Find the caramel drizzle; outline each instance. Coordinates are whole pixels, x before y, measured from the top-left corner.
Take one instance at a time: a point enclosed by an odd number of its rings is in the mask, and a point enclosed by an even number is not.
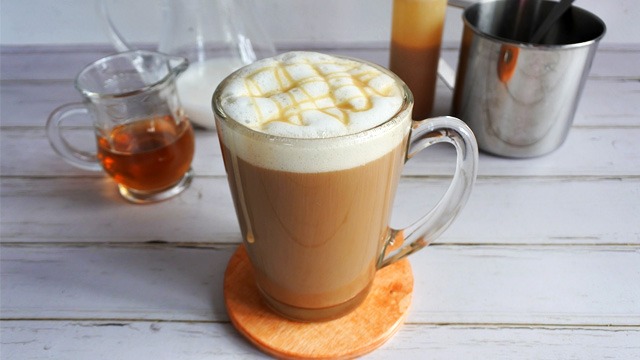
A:
[[[315,75],[296,80],[292,76],[287,70],[285,66],[279,65],[260,69],[245,78],[245,86],[249,91],[254,110],[260,120],[262,126],[274,121],[281,121],[296,125],[303,125],[301,115],[306,111],[314,110],[319,111],[347,125],[349,121],[349,113],[369,110],[373,106],[371,102],[371,96],[389,96],[393,87],[389,86],[379,91],[369,85],[370,81],[384,73],[370,67],[363,69],[361,64],[356,63],[348,67],[343,64],[337,64],[343,68],[339,71],[326,73],[321,69],[322,65],[331,65],[335,63],[319,63],[315,62],[303,64],[310,66]],[[267,120],[255,98],[269,98],[277,107],[280,114],[276,119]],[[270,71],[278,83],[277,89],[270,91],[262,91],[258,83],[255,79],[259,74]],[[321,96],[315,97],[305,89],[305,84],[311,84],[317,82],[323,82],[329,87],[329,91]],[[356,87],[359,94],[343,99],[339,102],[335,95],[342,87]],[[288,97],[288,105],[277,97]],[[358,99],[364,103],[357,106],[353,105]],[[341,84],[340,79],[349,79]]]

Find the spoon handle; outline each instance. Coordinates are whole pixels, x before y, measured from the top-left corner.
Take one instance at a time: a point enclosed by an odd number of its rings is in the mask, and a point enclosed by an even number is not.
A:
[[[531,42],[535,44],[539,43],[546,34],[550,29],[553,24],[564,14],[566,10],[570,7],[574,0],[561,0],[559,4],[554,7],[549,15],[538,28],[532,37]]]

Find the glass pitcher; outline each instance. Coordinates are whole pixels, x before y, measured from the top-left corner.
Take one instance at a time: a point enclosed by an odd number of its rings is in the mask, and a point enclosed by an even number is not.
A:
[[[52,112],[46,123],[47,135],[54,150],[72,165],[86,170],[103,171],[115,181],[122,196],[133,203],[143,204],[164,200],[179,194],[188,187],[192,179],[191,164],[195,150],[193,129],[184,114],[176,92],[175,77],[189,67],[186,59],[143,50],[137,50],[108,56],[98,60],[84,68],[78,75],[75,82],[76,89],[82,94],[83,102],[63,105]],[[86,122],[91,122],[95,131],[96,152],[88,152],[75,147],[71,138],[80,135],[76,132],[66,132],[71,128],[64,123],[74,118],[81,118]]]
[[[183,57],[189,59],[190,67],[177,80],[178,93],[186,113],[192,123],[208,128],[214,128],[215,124],[211,104],[211,97],[218,84],[222,79],[235,70],[258,59],[275,55],[274,45],[260,25],[254,13],[254,9],[243,1],[233,0],[165,0],[161,1],[162,21],[161,35],[157,49],[161,53]],[[97,0],[98,7],[110,40],[118,51],[130,51],[131,47],[114,25],[109,10],[112,0]]]

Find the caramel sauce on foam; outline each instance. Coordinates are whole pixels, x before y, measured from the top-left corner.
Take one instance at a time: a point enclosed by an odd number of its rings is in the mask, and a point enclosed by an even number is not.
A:
[[[311,173],[341,170],[363,165],[379,158],[393,150],[405,139],[409,132],[410,110],[404,108],[406,95],[397,81],[392,76],[377,68],[354,60],[310,52],[293,52],[258,61],[239,70],[223,82],[223,88],[217,91],[218,101],[228,118],[256,131],[286,138],[297,138],[295,146],[284,145],[276,141],[266,141],[250,134],[235,132],[224,126],[218,126],[218,130],[232,151],[247,162],[271,169],[294,172]],[[376,127],[394,117],[402,118],[383,131],[367,132],[365,136],[343,137]]]
[[[255,130],[276,135],[305,138],[330,137],[349,134],[375,127],[396,113],[402,103],[401,92],[396,82],[388,75],[369,65],[347,59],[307,52],[293,52],[255,63],[242,70],[238,73],[223,95],[223,107],[234,119],[239,119]]]

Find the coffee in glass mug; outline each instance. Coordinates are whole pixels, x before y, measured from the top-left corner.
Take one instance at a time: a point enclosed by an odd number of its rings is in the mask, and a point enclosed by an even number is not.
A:
[[[477,162],[477,151],[473,134],[460,120],[445,117],[415,122],[411,119],[413,99],[410,91],[396,75],[377,65],[360,60],[311,52],[292,52],[255,62],[233,73],[219,85],[213,97],[216,124],[228,179],[245,246],[255,274],[256,284],[267,304],[279,314],[295,320],[312,321],[332,319],[350,312],[366,298],[377,270],[421,248],[440,234],[451,222],[466,201],[475,178]],[[436,142],[452,142],[458,151],[458,164],[452,185],[434,210],[407,229],[406,245],[388,256],[384,251],[400,231],[388,227],[395,194],[405,161],[420,150]]]

